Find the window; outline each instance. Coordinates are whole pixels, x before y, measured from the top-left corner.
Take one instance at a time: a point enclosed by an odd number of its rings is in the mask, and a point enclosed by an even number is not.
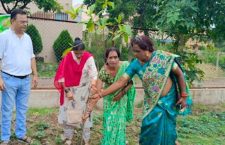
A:
[[[56,13],[55,15],[55,19],[58,20],[68,20],[68,15],[65,13]]]

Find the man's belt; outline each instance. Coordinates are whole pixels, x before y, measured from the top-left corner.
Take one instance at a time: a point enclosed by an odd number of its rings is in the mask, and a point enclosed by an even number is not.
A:
[[[12,77],[19,78],[19,79],[23,79],[29,76],[30,75],[18,76],[12,75],[7,73],[3,71],[1,72]]]

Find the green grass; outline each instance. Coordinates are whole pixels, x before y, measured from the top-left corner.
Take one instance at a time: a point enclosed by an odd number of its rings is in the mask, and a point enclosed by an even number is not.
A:
[[[193,107],[193,114],[187,117],[178,117],[177,121],[178,139],[179,140],[181,144],[190,145],[225,145],[225,104],[215,105],[202,105],[198,104]]]
[[[28,111],[28,115],[31,116],[36,115],[41,116],[45,116],[49,115],[53,113],[57,113],[57,109],[55,108],[40,108],[42,109],[38,108],[30,108]]]
[[[193,114],[185,117],[181,116],[177,118],[177,123],[178,141],[183,145],[225,145],[225,104],[213,105],[204,105],[196,104],[193,108]],[[44,144],[55,145],[61,145],[62,141],[60,138],[60,134],[62,133],[62,129],[57,122],[58,108],[41,108],[43,109],[30,108],[28,112],[28,122],[27,120],[28,136],[33,137],[33,145],[40,145]],[[127,128],[127,139],[130,145],[137,145],[139,136],[142,115],[141,114],[142,110],[141,106],[142,102],[135,107],[134,121],[128,123]],[[91,145],[99,145],[102,135],[102,111],[97,111],[99,112],[95,112],[94,119],[94,125],[92,129],[91,141]],[[75,145],[80,145],[80,134],[76,134],[74,138]],[[18,144],[14,134],[12,136],[12,140],[11,144],[14,145]],[[78,132],[82,132],[79,129]]]
[[[55,73],[57,69],[58,65],[57,63],[53,64],[54,63],[46,63],[38,62],[37,65],[38,76],[41,77],[45,77],[50,78],[54,77]]]

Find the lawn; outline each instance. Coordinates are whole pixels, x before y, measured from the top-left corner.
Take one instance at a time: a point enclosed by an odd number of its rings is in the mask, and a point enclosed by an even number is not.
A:
[[[178,138],[179,142],[183,145],[225,145],[225,104],[217,105],[198,105],[193,106],[193,114],[187,117],[178,117],[177,125],[178,131]],[[57,108],[53,108],[49,109],[45,108],[41,109],[37,109],[31,108],[28,112],[28,135],[32,137],[34,141],[32,145],[61,145],[62,143],[60,136],[62,132],[61,128],[57,123]],[[141,105],[137,105],[135,109],[135,116],[134,121],[128,124],[127,131],[127,139],[130,145],[138,145],[138,135],[140,130],[141,116]],[[102,113],[103,112],[95,110],[94,125],[92,131],[91,144],[96,145],[100,144],[101,135]],[[80,136],[79,131],[74,138],[75,145],[80,145]],[[15,138],[15,135],[12,135],[12,145],[19,144]]]

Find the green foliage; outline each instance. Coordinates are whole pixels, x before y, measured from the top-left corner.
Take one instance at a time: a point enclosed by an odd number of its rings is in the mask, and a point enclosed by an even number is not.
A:
[[[35,131],[34,137],[38,139],[41,139],[46,137],[46,135],[45,131],[37,131],[36,133]]]
[[[58,38],[55,41],[53,45],[54,52],[56,57],[57,62],[59,62],[61,60],[63,53],[67,48],[71,47],[72,43],[73,45],[73,40],[68,31],[67,30],[63,30],[60,34]]]
[[[225,17],[224,13],[225,5],[225,0],[197,0],[199,1],[193,0],[146,0],[131,1],[125,0],[84,0],[84,3],[90,7],[88,13],[91,17],[87,24],[87,29],[92,32],[97,28],[103,29],[108,28],[109,32],[109,36],[108,39],[112,41],[112,45],[115,45],[115,40],[122,39],[125,43],[131,35],[131,29],[124,25],[125,24],[133,25],[133,27],[141,27],[145,32],[145,34],[149,35],[149,31],[144,29],[156,30],[164,36],[168,37],[174,41],[172,49],[170,51],[179,54],[183,57],[182,60],[188,73],[188,77],[191,81],[194,79],[200,79],[203,75],[202,71],[195,67],[196,63],[200,63],[201,61],[198,56],[193,53],[188,52],[185,47],[185,43],[191,38],[207,41],[212,39],[214,40],[220,40],[224,41],[225,37],[225,33],[220,33],[225,31],[224,22],[225,24]],[[100,18],[96,23],[91,15],[91,14],[95,14]],[[103,16],[104,13],[108,14],[110,18],[106,19]],[[132,31],[136,34],[136,29]],[[224,58],[221,58],[222,63]]]
[[[202,57],[204,62],[207,63],[212,63],[212,64],[216,65],[217,56],[218,50],[218,49],[210,45],[209,45],[205,48],[206,49],[202,51]]]
[[[177,117],[177,125],[178,141],[183,145],[224,145],[225,135],[225,104],[208,105],[200,104],[194,104],[193,109],[193,114],[185,117],[181,116]],[[29,120],[27,123],[27,129],[30,134],[27,134],[32,137],[33,141],[32,145],[42,145],[46,144],[51,145],[59,145],[64,144],[60,138],[60,134],[62,133],[62,129],[60,125],[58,125],[57,118],[57,114],[58,109],[54,108],[41,108],[37,109],[31,108],[27,111],[31,112],[28,115]],[[142,119],[142,108],[135,108],[134,115],[134,120],[128,123],[126,128],[127,132],[126,136],[128,141],[129,141],[129,145],[134,145],[138,144],[138,140],[140,131],[140,127]],[[102,138],[102,111],[95,110],[93,119],[94,125],[91,131],[91,138],[90,142],[94,145],[97,145],[101,143],[99,139]],[[37,134],[41,139],[38,139],[34,136],[38,130],[37,129],[38,124],[43,124],[36,122],[40,120],[43,122],[49,122],[50,127],[44,130],[45,132],[45,138],[42,132]],[[74,135],[73,144],[80,143],[80,138],[81,132],[79,129],[77,134]],[[10,141],[13,145],[18,143],[15,134],[14,134]],[[42,115],[36,115],[40,113]]]
[[[36,129],[39,131],[43,131],[48,128],[49,128],[49,124],[48,124],[44,122],[38,122],[40,123],[36,124]]]
[[[34,115],[39,116],[44,116],[49,115],[53,113],[56,113],[58,111],[54,108],[30,108],[28,111],[28,115],[32,115],[30,114]]]
[[[56,70],[58,66],[57,64],[45,63],[41,62],[37,62],[37,68],[39,77],[51,78],[54,77]]]
[[[225,18],[224,12],[225,6],[225,0],[197,0],[199,1],[193,0],[179,0],[181,1],[173,0],[168,1],[162,0],[139,0],[135,6],[137,11],[137,15],[135,15],[134,20],[133,26],[138,27],[156,29],[167,34],[168,36],[172,36],[178,41],[177,44],[183,44],[189,37],[205,38],[205,36],[214,40],[225,38],[225,34],[219,32],[224,32],[225,28],[224,26]],[[126,17],[128,16],[126,15],[133,16],[129,13],[125,13]],[[117,7],[117,5],[114,6]]]
[[[188,49],[183,49],[180,51],[175,51],[174,46],[172,43],[164,44],[159,43],[161,42],[156,41],[157,47],[156,45],[157,49],[167,51],[174,53],[178,55],[180,55],[180,62],[184,67],[187,77],[187,79],[190,84],[195,80],[202,80],[204,76],[204,72],[198,68],[197,68],[196,64],[202,63],[202,59],[197,54],[192,52],[193,51],[188,51]]]
[[[225,56],[223,55],[221,55],[219,59],[219,66],[223,68],[225,71]]]
[[[110,7],[103,8],[104,3],[109,1],[99,1],[85,0],[84,3],[90,6],[95,6],[93,13],[101,14],[102,10],[106,11],[109,15],[109,19],[107,21],[106,25],[112,26],[109,29],[109,37],[112,41],[123,38],[124,42],[128,42],[129,37],[132,36],[132,32],[131,28],[124,25],[125,21],[130,22],[130,17],[132,17],[134,27],[138,27],[158,29],[163,34],[165,34],[175,41],[174,42],[171,48],[170,52],[174,52],[178,54],[182,55],[182,60],[186,70],[190,83],[195,79],[201,79],[203,76],[203,72],[194,65],[197,63],[201,63],[201,61],[196,54],[192,53],[186,51],[184,46],[187,40],[195,34],[194,31],[196,27],[195,20],[197,16],[198,9],[196,1],[188,0],[183,0],[179,1],[173,0],[169,1],[157,0],[145,1],[147,0],[132,1],[122,0],[114,1],[114,8]],[[124,5],[128,5],[127,7]]]
[[[41,139],[46,137],[46,132],[44,131],[50,127],[49,124],[48,124],[44,122],[40,122],[36,124],[35,127],[37,131],[35,132],[34,137],[37,139]]]
[[[26,33],[29,34],[29,35],[31,38],[33,46],[33,51],[36,56],[38,54],[42,51],[43,47],[41,36],[39,32],[36,27],[32,24],[28,26],[26,30]]]
[[[223,140],[225,139],[224,135],[225,133],[225,122],[223,121],[221,121],[225,119],[225,112],[221,113],[209,112],[211,113],[204,113],[198,116],[184,117],[180,117],[178,120],[178,134],[179,132],[180,139],[179,139],[182,144],[188,143],[191,144],[207,145],[216,144],[223,144]]]
[[[197,68],[196,64],[201,64],[202,62],[202,61],[196,53],[185,51],[179,51],[177,54],[181,56],[180,59],[181,57],[181,64],[185,66],[184,67],[187,77],[188,82],[189,82],[191,85],[194,80],[202,80],[204,76],[204,72],[198,68]]]
[[[34,140],[31,145],[42,145],[40,141],[36,140]]]
[[[98,70],[103,66],[105,62],[104,61],[104,54],[106,49],[112,47],[112,42],[111,40],[107,40],[106,38],[107,37],[102,34],[94,33],[87,33],[85,37],[84,38],[85,46],[87,47],[86,49],[94,55],[95,62],[97,66]],[[119,49],[121,53],[121,60],[128,60],[129,50],[127,47],[123,47],[121,44],[121,40],[117,39],[115,43],[115,47]],[[90,45],[91,47],[88,46]],[[92,44],[89,44],[90,43]]]
[[[62,145],[63,143],[63,142],[60,136],[56,136],[55,139],[55,141],[56,145]]]
[[[28,4],[33,3],[40,9],[43,9],[45,11],[58,11],[62,9],[62,5],[61,7],[60,4],[56,1],[58,0],[19,0],[15,2],[15,0],[3,0],[5,1],[1,1],[1,4],[3,8],[6,13],[11,13],[11,11],[17,8],[24,9],[29,9],[28,6]]]
[[[9,28],[10,24],[10,15],[0,15],[0,32],[4,31],[5,29]]]
[[[109,35],[108,40],[112,41],[112,46],[115,46],[115,41],[120,38],[121,39],[125,42],[128,43],[128,39],[131,35],[132,34],[130,25],[124,23],[123,19],[124,15],[122,11],[118,11],[116,12],[114,11],[115,5],[116,2],[118,6],[118,4],[121,3],[121,8],[126,8],[124,5],[128,4],[129,5],[134,3],[130,1],[126,2],[128,3],[123,3],[123,7],[121,1],[113,1],[105,0],[103,1],[86,1],[83,3],[89,3],[88,6],[89,6],[87,10],[83,10],[88,16],[89,18],[86,23],[86,27],[88,31],[92,33],[96,31],[101,31],[108,30]],[[73,8],[69,11],[66,12],[74,19],[76,15],[77,17],[77,11],[82,8],[78,7],[80,8]],[[108,13],[111,16],[107,18]],[[112,16],[113,11],[115,12]]]

